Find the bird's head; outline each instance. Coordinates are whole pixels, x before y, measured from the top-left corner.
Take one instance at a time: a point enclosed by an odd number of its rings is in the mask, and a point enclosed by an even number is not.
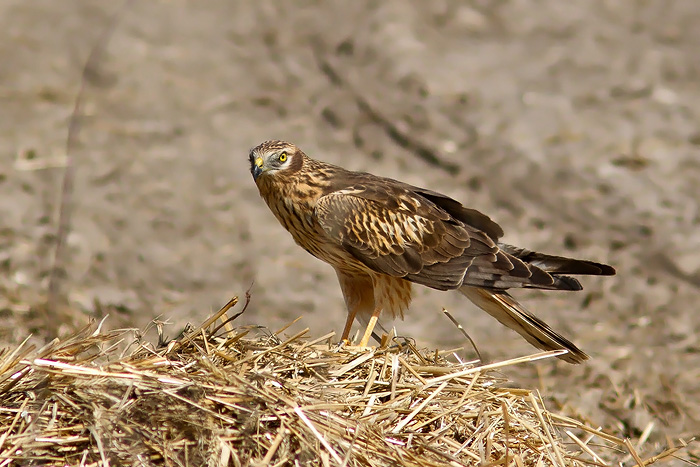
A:
[[[260,177],[274,177],[280,174],[290,174],[299,170],[303,161],[303,154],[294,144],[282,141],[267,141],[251,149],[249,156],[251,167],[251,173],[257,184]]]

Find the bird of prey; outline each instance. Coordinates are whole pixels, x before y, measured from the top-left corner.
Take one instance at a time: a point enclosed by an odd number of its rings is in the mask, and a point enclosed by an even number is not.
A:
[[[615,270],[608,265],[539,253],[501,243],[502,228],[487,216],[443,194],[372,174],[352,171],[310,158],[295,145],[284,141],[267,141],[252,149],[249,154],[252,175],[262,197],[278,220],[289,232],[297,244],[335,269],[348,311],[342,339],[346,340],[355,317],[368,325],[359,346],[366,347],[380,313],[402,318],[411,300],[411,288],[414,283],[440,290],[457,290],[504,325],[516,331],[532,345],[544,350],[568,350],[560,358],[570,363],[580,363],[588,358],[585,353],[519,304],[506,290],[512,288],[532,288],[554,290],[582,290],[580,282],[569,275],[615,275]]]

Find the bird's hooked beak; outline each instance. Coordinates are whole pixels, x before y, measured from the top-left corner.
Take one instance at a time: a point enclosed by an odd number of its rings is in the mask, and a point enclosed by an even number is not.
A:
[[[254,159],[251,169],[251,172],[254,179],[256,181],[259,176],[263,173],[263,165],[264,163],[262,157],[259,156]]]

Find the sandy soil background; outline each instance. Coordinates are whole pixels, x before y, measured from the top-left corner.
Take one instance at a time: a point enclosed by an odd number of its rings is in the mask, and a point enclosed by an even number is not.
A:
[[[106,51],[86,84],[85,112],[76,159],[75,207],[68,249],[66,293],[82,317],[52,316],[49,324],[65,331],[86,317],[110,313],[109,326],[144,326],[157,315],[171,323],[170,335],[252,286],[252,304],[240,321],[277,328],[302,315],[294,330],[310,327],[313,337],[342,327],[345,311],[333,270],[296,247],[259,198],[247,164],[247,150],[265,139],[288,139],[313,157],[439,190],[491,216],[504,227],[508,244],[611,263],[619,270],[615,278],[587,278],[580,294],[522,292],[517,295],[527,306],[586,350],[593,360],[579,367],[551,361],[506,370],[515,385],[541,389],[551,407],[634,439],[650,429],[642,450],[650,455],[668,439],[689,438],[700,431],[700,211],[700,4],[695,0],[562,2],[557,0],[325,2],[169,1],[135,2],[122,14]],[[109,2],[81,0],[0,0],[0,300],[0,342],[14,344],[32,330],[39,339],[46,327],[33,309],[43,301],[51,258],[68,123],[86,57],[104,32],[117,7]],[[487,359],[503,359],[533,352],[524,341],[457,295],[418,288],[408,319],[397,328],[423,345],[464,346],[459,333],[440,313],[445,306],[464,324]]]

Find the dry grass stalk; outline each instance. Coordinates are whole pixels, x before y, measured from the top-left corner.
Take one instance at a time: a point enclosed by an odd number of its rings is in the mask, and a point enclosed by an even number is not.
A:
[[[573,420],[547,413],[540,398],[525,390],[501,388],[503,381],[488,370],[545,357],[541,354],[477,368],[449,362],[437,352],[420,352],[412,346],[361,351],[321,343],[333,334],[314,341],[302,340],[306,330],[286,339],[273,332],[249,338],[249,331],[229,327],[226,312],[237,303],[235,299],[199,327],[159,349],[136,341],[122,355],[115,344],[132,331],[103,332],[89,327],[63,341],[56,340],[41,350],[26,348],[26,343],[0,356],[0,467],[16,464],[55,465],[331,465],[335,466],[552,465],[581,466],[603,464],[605,457],[572,433],[574,452],[562,442],[556,424],[579,433],[600,433]],[[624,441],[605,434],[597,439],[624,447]],[[223,324],[211,330],[219,319]],[[632,450],[636,462],[642,462]]]

